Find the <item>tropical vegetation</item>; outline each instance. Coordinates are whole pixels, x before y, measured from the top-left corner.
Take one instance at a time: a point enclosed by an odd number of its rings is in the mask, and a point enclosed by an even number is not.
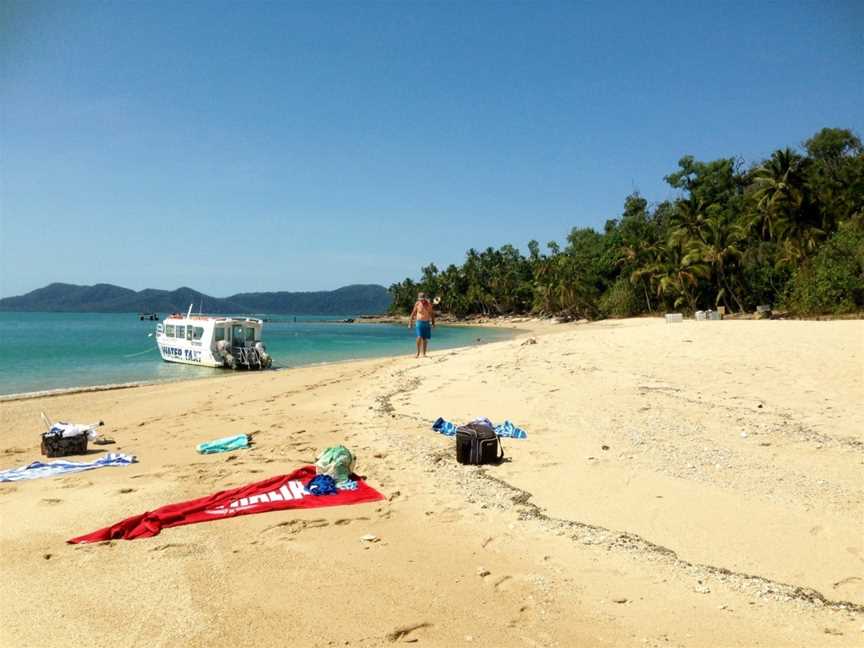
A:
[[[606,222],[603,233],[590,228],[573,228],[562,245],[552,240],[543,250],[537,240],[527,243],[527,256],[511,245],[467,252],[464,263],[440,269],[433,263],[422,268],[418,279],[408,278],[390,287],[393,313],[409,312],[419,290],[440,298],[439,308],[456,316],[535,313],[570,318],[622,317],[676,310],[689,312],[723,306],[729,312],[751,311],[762,303],[803,315],[860,311],[864,306],[864,148],[858,136],[848,129],[825,128],[803,143],[802,149],[785,148],[748,167],[737,157],[704,162],[685,155],[665,180],[678,194],[675,199],[651,204],[637,192],[625,198],[621,215]]]

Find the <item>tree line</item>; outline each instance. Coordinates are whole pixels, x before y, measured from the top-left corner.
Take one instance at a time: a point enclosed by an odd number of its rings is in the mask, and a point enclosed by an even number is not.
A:
[[[498,249],[468,250],[464,263],[440,270],[433,262],[422,268],[419,280],[408,279],[390,286],[393,313],[408,313],[420,290],[440,299],[439,309],[459,317],[471,315],[535,314],[574,318],[624,317],[675,310],[688,312],[723,306],[730,312],[751,311],[761,303],[802,315],[856,312],[864,308],[864,149],[860,140],[851,130],[825,128],[804,142],[802,150],[785,148],[748,167],[737,157],[701,162],[688,155],[679,160],[678,169],[663,179],[680,194],[676,199],[651,205],[638,192],[626,197],[621,215],[606,222],[603,233],[590,228],[572,228],[563,246],[553,240],[543,249],[535,239],[527,244],[527,256],[509,243]]]

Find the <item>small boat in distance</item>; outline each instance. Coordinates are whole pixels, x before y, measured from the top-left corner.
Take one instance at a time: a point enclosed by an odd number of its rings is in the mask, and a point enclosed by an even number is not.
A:
[[[191,315],[192,305],[186,315],[177,312],[168,316],[156,328],[156,342],[163,361],[236,369],[266,369],[273,363],[261,339],[263,324],[261,319],[202,315]]]
[[[159,321],[159,317],[157,313],[147,313],[141,312],[143,313],[139,313],[139,320]]]

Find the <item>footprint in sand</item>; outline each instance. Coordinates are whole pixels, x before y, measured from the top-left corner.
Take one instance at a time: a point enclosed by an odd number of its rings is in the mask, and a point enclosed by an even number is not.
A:
[[[200,553],[201,549],[198,545],[179,543],[166,543],[168,544],[159,545],[149,550],[152,552],[162,552],[167,551],[170,555],[187,556]]]
[[[505,585],[508,581],[512,580],[512,576],[506,575],[501,577],[494,582],[493,586],[496,591],[503,591],[509,588]]]
[[[53,505],[59,504],[63,501],[62,499],[54,498],[43,498],[41,501],[46,504]]]
[[[321,528],[329,526],[329,522],[323,519],[303,520],[292,519],[263,529],[262,534],[277,529],[284,531],[292,535],[300,532],[308,528]],[[250,542],[250,544],[257,544],[257,540]]]
[[[448,508],[438,513],[435,518],[436,522],[450,523],[454,523],[460,520],[462,516],[458,509]]]
[[[356,518],[347,518],[339,519],[334,522],[334,525],[339,526],[343,526],[351,524],[352,522],[363,521],[368,521],[371,519],[367,517],[358,517]]]
[[[417,639],[412,634],[422,629],[432,627],[432,624],[426,621],[398,627],[386,635],[386,639],[390,642],[405,641],[416,641]]]
[[[88,487],[93,485],[93,483],[89,481],[70,481],[62,483],[61,488],[65,489],[74,488],[81,488]]]
[[[122,488],[118,490],[118,493],[122,494],[126,494],[135,492],[136,489],[126,487],[128,488]]]

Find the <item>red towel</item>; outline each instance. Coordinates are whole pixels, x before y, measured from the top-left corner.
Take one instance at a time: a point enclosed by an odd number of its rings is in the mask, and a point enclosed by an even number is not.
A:
[[[94,532],[68,540],[70,544],[99,542],[114,539],[133,539],[156,536],[165,528],[238,516],[285,509],[333,506],[381,500],[383,495],[358,478],[356,490],[340,490],[337,494],[316,496],[305,491],[303,485],[316,474],[314,466],[306,466],[289,474],[275,477],[229,490],[223,491],[201,498],[164,506],[153,511],[134,516]]]

